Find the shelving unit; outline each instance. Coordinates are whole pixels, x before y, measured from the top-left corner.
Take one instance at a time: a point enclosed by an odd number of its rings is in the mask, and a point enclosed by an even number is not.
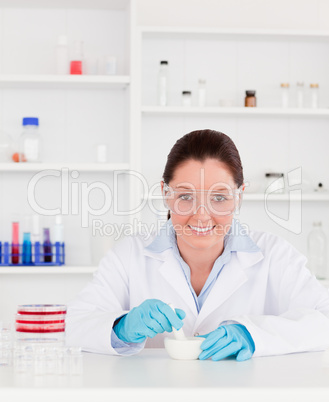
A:
[[[97,268],[94,264],[92,256],[94,239],[91,239],[91,227],[85,228],[82,223],[82,185],[91,190],[88,199],[88,205],[97,210],[104,201],[101,187],[91,191],[98,184],[109,187],[112,196],[116,171],[130,172],[132,163],[131,145],[134,127],[132,105],[136,104],[132,68],[133,43],[135,24],[135,2],[131,0],[25,0],[0,0],[0,15],[2,29],[0,35],[0,140],[5,141],[10,136],[15,140],[21,132],[21,118],[25,116],[35,116],[40,118],[40,135],[43,147],[42,163],[0,163],[0,209],[2,213],[0,220],[0,240],[11,238],[8,222],[19,212],[24,232],[24,216],[34,212],[27,204],[26,188],[32,176],[39,171],[68,169],[71,174],[74,170],[82,173],[77,179],[75,175],[67,175],[67,182],[63,188],[62,176],[45,178],[38,184],[40,205],[47,206],[54,204],[63,209],[61,198],[65,192],[68,214],[63,214],[67,265],[59,267],[0,267],[2,280],[0,286],[1,300],[7,300],[0,309],[0,320],[9,319],[12,306],[40,301],[65,303],[87,283]],[[55,75],[55,49],[57,37],[66,33],[69,43],[69,57],[71,57],[74,40],[83,40],[85,61],[90,57],[101,61],[104,56],[117,56],[117,75]],[[90,215],[92,219],[103,219],[104,223],[128,224],[130,217],[115,217],[112,209],[103,216]],[[93,163],[96,159],[96,147],[99,143],[107,145],[109,163]],[[125,192],[124,199],[129,200],[131,180],[122,178],[120,190]],[[42,217],[40,223],[52,225],[51,217]],[[71,208],[75,202],[75,213]],[[31,294],[31,285],[35,291]]]
[[[286,109],[278,108],[264,108],[226,107],[194,107],[170,106],[166,107],[154,106],[143,106],[140,111],[145,115],[175,115],[188,116],[192,115],[205,116],[224,116],[241,117],[249,116],[290,117],[329,117],[329,109],[310,109],[302,108],[304,109],[290,108]]]
[[[323,201],[324,203],[329,201],[329,193],[302,193],[302,201],[319,202]],[[280,201],[299,200],[299,194],[298,196],[294,194],[290,195],[285,193],[286,194],[275,194],[273,193],[268,195],[270,200]],[[243,196],[243,201],[265,201],[265,193],[244,193]],[[144,200],[161,200],[163,196],[159,195],[150,195],[152,196],[145,195],[141,198]]]
[[[35,267],[28,266],[24,267],[19,267],[9,266],[7,267],[0,267],[0,275],[37,275],[41,274],[44,275],[56,275],[75,274],[79,275],[80,274],[92,274],[97,270],[97,266],[71,266],[49,267],[45,267],[41,266]]]
[[[177,37],[182,35],[199,38],[205,36],[210,37],[227,36],[230,38],[243,38],[247,36],[258,39],[264,37],[266,41],[270,38],[290,39],[289,38],[295,39],[324,40],[329,39],[329,31],[325,30],[309,30],[301,29],[303,30],[289,29],[252,29],[244,28],[240,29],[234,28],[202,27],[190,27],[168,26],[139,26],[139,32],[146,37],[159,38],[163,37],[176,39]]]
[[[302,196],[302,202],[329,202],[329,193],[303,193]],[[294,194],[288,195],[290,194],[269,194],[267,199],[278,201],[296,201],[300,200],[299,195]],[[243,195],[243,201],[264,201],[265,197],[264,193],[247,193]]]
[[[329,50],[329,30],[324,30],[211,28],[174,26],[141,26],[138,31],[140,88],[139,116],[141,129],[137,134],[139,142],[143,144],[138,166],[150,183],[149,187],[160,180],[168,153],[177,139],[187,132],[204,128],[212,128],[230,135],[236,143],[241,155],[246,180],[256,185],[250,191],[260,189],[265,178],[259,172],[275,171],[288,173],[295,168],[303,166],[303,179],[313,178],[314,182],[306,183],[315,188],[320,181],[328,188],[327,174],[329,166],[326,154],[329,125],[329,81],[325,72],[329,64],[329,59],[323,57]],[[273,232],[286,238],[302,252],[307,253],[307,235],[314,220],[323,220],[329,240],[328,223],[326,212],[329,193],[302,193],[302,209],[299,216],[302,221],[303,232],[296,235],[275,225],[264,209],[264,193],[246,192],[243,196],[243,204],[240,217],[253,228]],[[282,222],[290,218],[290,201],[299,201],[299,194],[293,192],[299,187],[286,188],[286,194],[269,194],[267,199],[276,216],[282,216]],[[169,60],[170,78],[169,106],[156,106],[157,74],[160,60]],[[310,108],[308,88],[310,82],[320,82],[320,109]],[[199,77],[207,80],[207,102],[205,107],[198,107],[195,96]],[[296,108],[294,86],[297,81],[305,81],[304,108]],[[281,108],[280,82],[291,82],[289,108]],[[243,108],[244,89],[256,89],[257,108]],[[184,90],[192,90],[192,107],[181,106],[180,92]],[[141,199],[160,203],[161,197],[142,194]],[[147,145],[156,150],[157,158],[142,152]],[[233,101],[233,107],[219,107],[221,99]],[[316,155],[317,167],[311,163],[308,154]],[[144,219],[151,219],[151,212],[147,212]],[[305,64],[305,53],[311,58]]]
[[[99,163],[68,163],[62,162],[64,163],[0,163],[0,172],[36,172],[44,170],[60,170],[66,168],[71,171],[75,170],[81,172],[109,172],[117,170],[129,170],[129,164],[121,163],[123,164]]]
[[[11,75],[0,75],[0,88],[19,88],[38,89],[42,88],[47,89],[98,89],[125,89],[130,83],[130,76],[109,76],[87,75],[17,75]]]

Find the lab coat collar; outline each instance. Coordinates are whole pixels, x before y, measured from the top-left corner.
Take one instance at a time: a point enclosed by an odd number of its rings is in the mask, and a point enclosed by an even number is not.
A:
[[[152,252],[157,253],[161,253],[166,250],[173,247],[171,239],[175,236],[175,232],[173,226],[170,218],[160,229],[159,233],[157,234],[153,240],[145,249]]]

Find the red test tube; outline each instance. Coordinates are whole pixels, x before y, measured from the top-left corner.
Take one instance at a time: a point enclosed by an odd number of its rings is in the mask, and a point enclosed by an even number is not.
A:
[[[12,246],[11,250],[12,258],[12,264],[19,264],[19,222],[12,222]]]

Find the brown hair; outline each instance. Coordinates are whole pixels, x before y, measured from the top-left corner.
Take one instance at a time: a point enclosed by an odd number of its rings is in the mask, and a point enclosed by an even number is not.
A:
[[[183,163],[189,160],[194,160],[204,162],[206,158],[216,159],[225,164],[232,175],[237,187],[239,187],[244,183],[243,173],[243,169],[239,153],[232,139],[224,133],[208,129],[192,131],[180,138],[175,144],[168,155],[166,164],[163,175],[163,181],[168,184],[173,179],[176,169]],[[168,220],[170,217],[170,212],[168,212]]]

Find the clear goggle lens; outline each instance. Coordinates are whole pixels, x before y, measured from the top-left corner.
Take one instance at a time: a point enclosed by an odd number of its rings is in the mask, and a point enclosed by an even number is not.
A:
[[[190,190],[174,189],[165,184],[163,198],[165,207],[175,214],[182,215],[191,215],[196,213],[200,207],[204,207],[209,214],[225,216],[231,215],[235,212],[239,210],[241,197],[241,189],[236,189],[232,190],[229,188],[218,191],[206,190]]]

